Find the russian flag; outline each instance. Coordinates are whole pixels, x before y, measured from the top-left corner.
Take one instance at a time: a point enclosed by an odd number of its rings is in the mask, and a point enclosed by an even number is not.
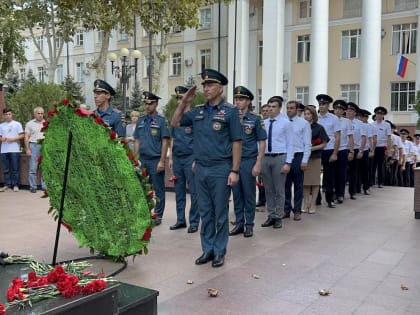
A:
[[[404,78],[406,71],[409,59],[403,56],[404,55],[399,55],[397,59],[397,63],[396,74],[398,75],[402,78]]]

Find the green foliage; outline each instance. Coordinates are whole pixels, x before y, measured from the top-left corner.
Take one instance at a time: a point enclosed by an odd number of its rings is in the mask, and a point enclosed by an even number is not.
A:
[[[165,106],[164,111],[163,109],[164,116],[169,120],[167,121],[171,121],[174,112],[177,106],[177,101],[174,96],[169,101]],[[191,104],[191,108],[195,107],[196,105],[205,103],[206,99],[203,93],[201,92],[196,92],[196,95]]]
[[[4,82],[6,93],[5,92],[6,100],[9,100],[12,96],[16,94],[20,87],[19,86],[20,82],[18,73],[15,71],[10,71],[12,72],[8,72],[5,79]]]
[[[82,90],[80,85],[76,82],[74,80],[72,76],[68,75],[68,77],[67,75],[62,83],[62,85],[64,90],[67,94],[67,98],[71,98],[80,102],[84,102],[86,100],[85,99],[82,94]]]
[[[135,110],[140,112],[144,112],[144,106],[142,98],[142,92],[143,92],[139,82],[137,80],[131,92],[130,106],[130,110],[133,111]]]
[[[33,73],[33,70],[31,69],[29,69],[26,77],[25,82],[32,84],[36,83],[37,81]]]
[[[14,111],[14,119],[24,124],[33,118],[33,109],[38,106],[43,107],[46,113],[50,104],[56,103],[65,98],[66,94],[61,85],[51,83],[37,82],[33,83],[29,81],[25,81],[22,85],[20,90],[8,100],[7,106],[12,108]]]
[[[52,208],[59,209],[60,205],[69,130],[73,134],[68,178],[63,215],[63,222],[72,228],[72,232],[82,247],[88,247],[102,254],[118,258],[136,254],[145,251],[149,240],[146,236],[152,225],[147,198],[142,180],[138,172],[133,166],[133,162],[127,157],[128,149],[116,139],[111,139],[110,130],[94,120],[95,116],[82,116],[76,115],[75,106],[69,105],[60,104],[54,112],[50,113],[49,124],[45,131],[45,138],[42,148],[42,161],[41,166]]]

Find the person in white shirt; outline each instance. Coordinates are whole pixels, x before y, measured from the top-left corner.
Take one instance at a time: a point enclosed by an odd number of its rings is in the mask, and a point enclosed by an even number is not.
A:
[[[409,139],[409,131],[403,128],[399,131],[403,145],[405,153],[406,153],[405,158],[405,163],[404,168],[401,172],[402,178],[402,186],[407,187],[414,187],[414,173],[413,168],[415,164],[415,160],[416,152],[414,145]]]
[[[382,106],[377,106],[374,110],[376,117],[376,121],[372,122],[372,124],[375,128],[375,133],[377,136],[377,141],[374,150],[373,169],[372,173],[374,177],[377,171],[377,182],[378,188],[382,188],[384,184],[385,168],[385,153],[386,149],[391,147],[391,128],[389,124],[384,121],[384,117],[387,113],[387,109]],[[373,176],[373,184],[375,179]]]
[[[319,112],[318,123],[323,126],[330,140],[328,142],[322,153],[323,179],[322,185],[325,192],[325,197],[329,208],[335,208],[334,197],[333,199],[334,191],[334,182],[335,170],[338,152],[340,145],[341,126],[338,118],[329,112],[329,106],[334,100],[328,95],[324,94],[320,94],[316,96],[316,98],[319,104]]]
[[[309,158],[311,154],[311,141],[312,133],[310,124],[304,119],[298,116],[298,109],[299,103],[296,101],[289,101],[286,105],[287,115],[292,125],[293,131],[293,137],[294,155],[290,172],[287,174],[285,186],[285,205],[283,218],[289,218],[292,210],[294,214],[293,218],[296,222],[301,220],[301,215],[303,196],[304,172],[307,168]],[[293,204],[292,201],[292,184],[293,186]]]
[[[282,228],[282,218],[284,214],[285,196],[285,184],[286,176],[290,170],[293,157],[293,130],[292,125],[287,116],[281,113],[283,98],[280,96],[273,96],[268,100],[269,112],[269,118],[264,120],[265,128],[267,132],[267,139],[262,168],[262,175],[265,188],[267,206],[268,218],[261,226],[266,227],[272,226],[277,229]]]
[[[366,129],[366,135],[367,139],[365,149],[364,149],[360,167],[360,184],[357,188],[357,192],[361,192],[362,187],[365,195],[370,195],[369,189],[371,186],[371,172],[373,160],[374,152],[374,143],[376,143],[376,137],[377,137],[374,133],[374,129],[372,125],[368,123],[368,119],[371,114],[370,112],[364,109],[360,109],[360,113],[358,116],[359,120],[363,123]]]
[[[13,110],[5,108],[3,112],[6,121],[0,124],[1,157],[4,175],[5,186],[0,189],[3,192],[12,188],[15,192],[19,191],[19,162],[21,147],[20,142],[24,137],[24,132],[21,123],[13,120]]]
[[[414,144],[416,152],[416,167],[420,167],[420,134],[416,133],[418,134],[414,134]]]

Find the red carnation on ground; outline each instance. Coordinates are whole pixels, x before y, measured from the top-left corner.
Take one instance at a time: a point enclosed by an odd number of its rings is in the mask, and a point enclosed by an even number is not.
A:
[[[151,236],[152,229],[151,228],[147,228],[141,240],[142,241],[149,241],[149,240]]]
[[[110,139],[112,140],[116,139],[117,135],[115,131],[112,130],[110,133]]]
[[[104,290],[106,287],[107,286],[105,281],[101,280],[93,280],[85,285],[85,286],[82,290],[82,294],[84,295],[88,295]]]

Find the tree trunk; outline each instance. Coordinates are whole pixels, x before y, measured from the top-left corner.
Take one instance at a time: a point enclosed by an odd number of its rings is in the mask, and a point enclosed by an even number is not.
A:
[[[111,34],[109,31],[104,31],[104,34],[102,43],[100,53],[97,59],[92,63],[91,68],[95,69],[96,73],[96,77],[99,79],[105,79],[105,71],[106,67],[107,55],[109,47],[109,43]]]

